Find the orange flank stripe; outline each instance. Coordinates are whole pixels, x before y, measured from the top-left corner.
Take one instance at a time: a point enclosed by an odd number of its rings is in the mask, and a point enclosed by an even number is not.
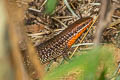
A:
[[[81,36],[83,32],[85,32],[86,29],[91,25],[92,21],[90,21],[90,23],[86,26],[78,33],[69,40],[67,44],[69,48],[74,44],[77,39]]]

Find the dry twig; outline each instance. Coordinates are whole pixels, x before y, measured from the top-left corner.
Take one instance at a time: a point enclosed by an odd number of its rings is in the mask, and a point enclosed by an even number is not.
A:
[[[24,67],[21,54],[20,50],[18,46],[18,40],[19,42],[18,38],[19,39],[18,35],[19,37],[19,32],[17,32],[18,27],[21,27],[21,23],[20,25],[19,22],[20,20],[21,22],[20,17],[21,19],[22,13],[21,16],[18,14],[16,13],[21,13],[21,10],[20,10],[14,2],[12,3],[11,3],[7,0],[6,1],[6,3],[8,14],[9,12],[8,17],[8,21],[9,27],[8,28],[10,40],[11,45],[12,49],[11,47],[12,51],[12,55],[11,53],[14,65],[15,73],[16,77],[15,75],[15,80],[29,80],[29,78]],[[13,11],[17,11],[15,12],[13,14]],[[16,16],[16,18],[13,17]]]
[[[112,15],[114,11],[114,7],[112,6],[111,8],[111,1],[109,0],[102,0],[102,4],[100,14],[99,23],[98,23],[96,32],[94,41],[96,46],[99,45],[101,37],[101,35],[106,25],[107,26],[111,20]]]

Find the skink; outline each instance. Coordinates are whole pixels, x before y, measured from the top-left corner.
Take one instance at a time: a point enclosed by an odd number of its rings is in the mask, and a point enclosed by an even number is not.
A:
[[[39,56],[42,63],[45,63],[57,58],[57,57],[62,56],[64,57],[68,55],[68,53],[67,53],[69,48],[71,48],[71,47],[75,42],[81,35],[91,24],[93,22],[93,18],[91,17],[85,17],[87,18],[83,18],[78,20],[72,24],[68,26],[69,27],[64,30],[59,34],[55,36],[49,40],[41,44],[36,46],[37,51],[38,55]]]

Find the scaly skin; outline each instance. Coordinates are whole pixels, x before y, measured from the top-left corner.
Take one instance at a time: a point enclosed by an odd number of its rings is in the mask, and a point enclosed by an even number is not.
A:
[[[36,47],[36,48],[38,52],[37,52],[39,56],[42,63],[45,63],[57,58],[57,57],[62,56],[66,56],[69,54],[67,53],[69,48],[71,48],[71,47],[75,42],[81,35],[91,24],[93,20],[93,18],[89,17],[85,17],[87,18],[83,18],[78,20],[72,24],[68,26],[69,27],[64,30],[59,34],[55,36],[49,40],[37,46]]]

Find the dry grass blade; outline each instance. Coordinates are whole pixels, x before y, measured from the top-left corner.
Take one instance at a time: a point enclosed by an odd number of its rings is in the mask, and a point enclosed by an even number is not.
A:
[[[116,26],[114,25],[120,24],[120,19],[115,20],[117,21],[112,22],[109,26],[109,27]]]
[[[62,22],[56,18],[54,17],[51,18],[55,20],[64,26],[66,29],[67,27],[67,25],[66,25]]]
[[[80,39],[80,43],[82,43],[82,42],[87,35],[90,30],[91,29],[93,25],[96,21],[98,17],[99,16],[97,16],[93,23],[91,25],[88,30],[83,37],[81,41]],[[70,58],[72,58],[72,57],[75,53],[79,46],[77,46],[71,55]]]
[[[40,10],[40,12],[45,4],[46,4],[47,0],[45,0],[42,4]]]
[[[79,19],[79,18],[72,9],[69,5],[67,0],[64,0],[64,2],[69,10],[72,14],[74,16]]]

